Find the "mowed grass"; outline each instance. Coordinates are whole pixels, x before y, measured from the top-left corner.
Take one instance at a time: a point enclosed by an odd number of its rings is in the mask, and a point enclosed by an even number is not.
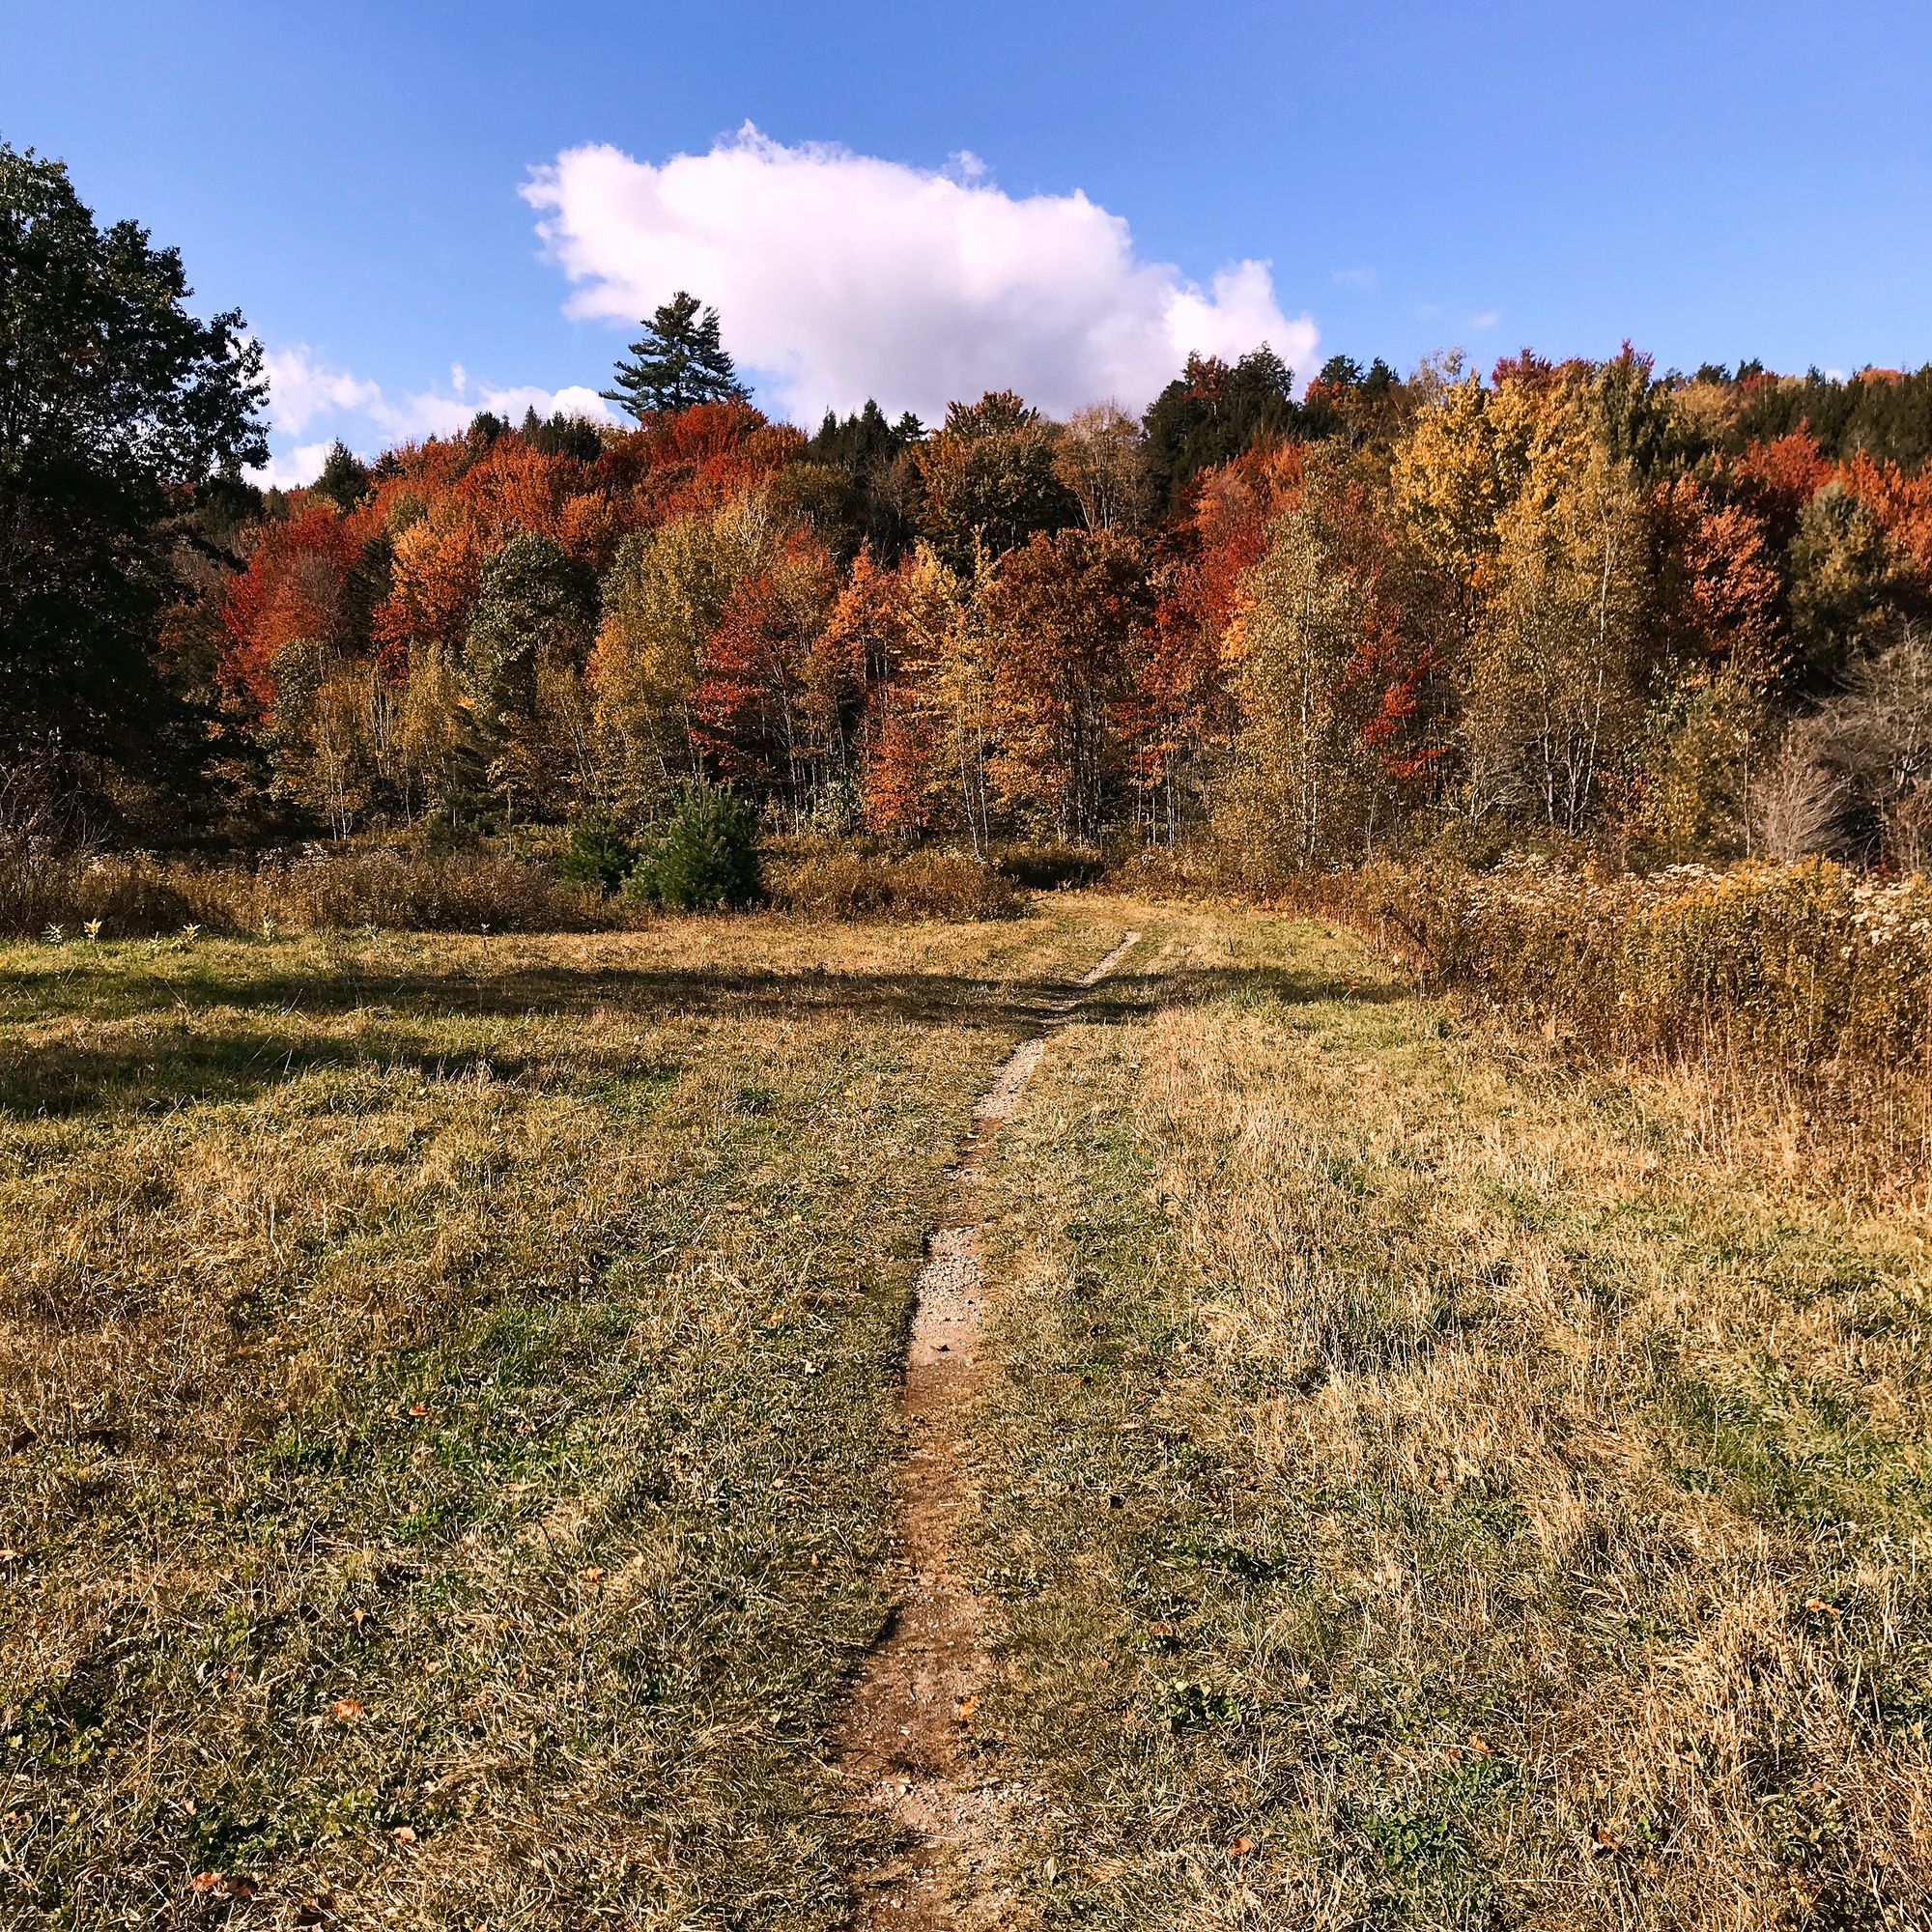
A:
[[[1021,1032],[1036,989],[1091,964],[1100,938],[1071,915],[993,925],[842,928],[763,920],[685,921],[633,935],[0,947],[0,1924],[26,1926],[783,1927],[840,1923],[858,1826],[824,1768],[846,1675],[884,1613],[879,1567],[901,1453],[894,1405],[914,1264],[975,1094]]]
[[[1150,914],[1143,949],[1056,1042],[994,1154],[989,1263],[998,1290],[976,1435],[982,1503],[970,1554],[998,1635],[972,1728],[972,1775],[1006,1797],[1014,1923],[1108,1927],[1914,1928],[1932,1921],[1932,1275],[1922,1219],[1860,1214],[1694,1151],[1694,1111],[1520,1061],[1407,992],[1343,935],[1260,918]]]

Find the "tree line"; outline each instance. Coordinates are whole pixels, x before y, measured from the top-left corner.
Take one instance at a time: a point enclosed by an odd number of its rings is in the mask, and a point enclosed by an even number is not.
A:
[[[0,150],[8,298],[0,409],[6,756],[48,796],[85,797],[137,837],[166,825],[232,840],[422,828],[455,834],[599,813],[644,825],[696,778],[731,787],[782,826],[972,845],[1021,835],[1079,842],[1209,839],[1256,875],[1351,863],[1400,844],[1446,840],[1478,857],[1532,841],[1648,863],[1828,848],[1910,867],[1924,857],[1932,738],[1932,370],[1783,377],[1755,364],[1662,373],[1630,347],[1605,361],[1513,356],[1481,373],[1450,355],[1405,373],[1335,355],[1303,386],[1264,345],[1233,363],[1193,356],[1140,417],[1102,403],[1057,422],[1008,390],[952,404],[935,426],[873,404],[807,432],[769,420],[745,398],[715,313],[680,291],[650,320],[610,391],[632,423],[492,418],[362,461],[339,445],[306,489],[256,492],[242,471],[261,459],[259,367],[236,316],[193,322],[178,260],[130,225],[98,229],[55,165]],[[83,370],[57,347],[95,327],[111,349]]]

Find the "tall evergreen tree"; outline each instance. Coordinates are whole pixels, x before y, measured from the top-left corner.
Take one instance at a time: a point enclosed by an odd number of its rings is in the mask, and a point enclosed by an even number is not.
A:
[[[616,387],[602,393],[641,422],[656,413],[676,412],[697,404],[746,400],[746,390],[736,378],[733,360],[722,346],[720,319],[716,308],[701,307],[697,297],[680,290],[643,325],[644,334],[629,348],[634,360],[616,363]]]
[[[327,497],[345,515],[354,510],[367,492],[369,484],[369,470],[339,439],[333,442],[318,476],[309,487],[312,495]]]

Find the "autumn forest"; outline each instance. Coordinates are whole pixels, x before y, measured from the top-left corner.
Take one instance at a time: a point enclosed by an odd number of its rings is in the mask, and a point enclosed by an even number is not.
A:
[[[773,827],[985,848],[1003,838],[1211,847],[1254,881],[1440,841],[1474,859],[1524,844],[1636,864],[1820,850],[1910,868],[1924,849],[1932,655],[1932,372],[1783,375],[1750,364],[1662,372],[1632,346],[1601,361],[1520,354],[1480,370],[1453,352],[1404,374],[1337,355],[1301,384],[1264,343],[1233,364],[1192,356],[1141,418],[1105,402],[1055,422],[1009,391],[954,401],[932,426],[875,404],[807,429],[770,420],[744,398],[718,317],[682,293],[659,311],[616,390],[630,426],[478,415],[466,433],[358,457],[338,445],[312,485],[262,492],[242,478],[237,440],[158,493],[143,608],[63,641],[73,674],[29,676],[6,731],[16,791],[70,802],[118,838],[233,845],[365,835],[460,838],[596,814],[645,824],[694,780],[732,788]]]
[[[1932,684],[1932,648],[1911,633],[1932,597],[1932,379],[1874,372],[1846,383],[1714,369],[1661,379],[1634,351],[1599,364],[1515,357],[1484,375],[1448,358],[1405,378],[1333,357],[1299,399],[1265,346],[1233,367],[1194,358],[1140,422],[1106,405],[1055,424],[1008,392],[953,404],[930,435],[873,407],[805,436],[736,400],[696,404],[613,434],[578,422],[474,423],[467,438],[390,450],[366,467],[339,451],[315,487],[268,498],[227,530],[234,557],[183,612],[176,649],[199,661],[224,804],[244,820],[293,812],[336,834],[444,815],[558,816],[600,804],[647,814],[680,779],[702,774],[742,788],[788,825],[984,841],[999,833],[1172,839],[1225,826],[1259,866],[1342,864],[1406,837],[1589,838],[1669,859],[1849,840],[1917,859],[1916,780],[1882,736],[1896,683]],[[1857,817],[1828,826],[1833,784],[1856,788]]]

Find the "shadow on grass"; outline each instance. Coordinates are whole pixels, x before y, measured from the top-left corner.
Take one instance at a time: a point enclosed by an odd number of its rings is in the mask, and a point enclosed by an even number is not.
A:
[[[39,1017],[166,1018],[170,1032],[159,1037],[36,1043],[0,1052],[0,1115],[69,1115],[97,1107],[243,1099],[314,1071],[362,1069],[433,1081],[461,1077],[485,1059],[496,1080],[564,1077],[572,1087],[638,1070],[638,1050],[600,1043],[592,1032],[564,1041],[439,1038],[443,1030],[478,1020],[534,1023],[633,1019],[800,1020],[821,1015],[924,1026],[947,1025],[1009,1036],[1053,1020],[1071,986],[1065,980],[998,981],[952,975],[888,975],[737,970],[649,970],[526,968],[492,977],[416,973],[320,977],[204,973],[187,981],[96,980],[65,982],[63,991],[81,996],[91,987],[106,998],[71,997],[50,1013],[40,986]],[[1257,967],[1116,975],[1083,996],[1078,1016],[1087,1023],[1119,1024],[1177,1006],[1306,1004],[1341,1000],[1390,1002],[1409,997],[1400,987],[1288,969]],[[318,1034],[314,1023],[355,1013],[365,1018],[353,1034]]]

